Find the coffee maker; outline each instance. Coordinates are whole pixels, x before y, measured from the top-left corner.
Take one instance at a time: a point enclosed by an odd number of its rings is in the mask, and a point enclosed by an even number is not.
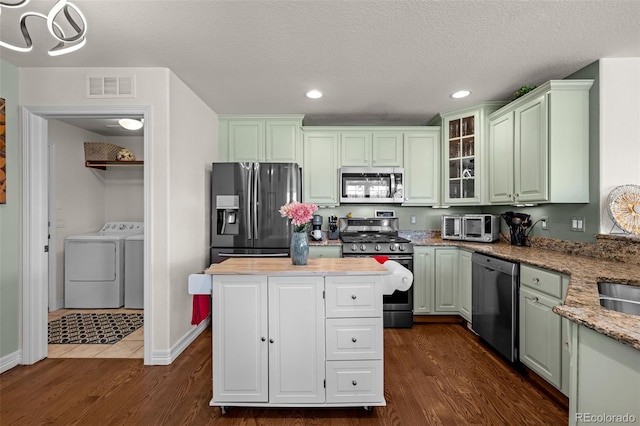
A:
[[[506,212],[501,215],[510,229],[510,240],[512,245],[523,246],[528,246],[526,229],[530,227],[531,225],[530,215],[522,213]]]
[[[322,240],[322,233],[321,229],[323,222],[323,217],[320,215],[313,215],[312,220],[312,228],[311,235],[313,239],[313,240],[318,241]]]

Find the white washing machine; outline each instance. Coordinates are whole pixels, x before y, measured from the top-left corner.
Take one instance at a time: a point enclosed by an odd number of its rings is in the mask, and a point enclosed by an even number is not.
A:
[[[96,233],[73,235],[65,238],[64,251],[64,265],[65,308],[118,308],[124,305],[124,292],[125,238],[130,235],[143,233],[144,228],[142,222],[109,222],[104,225],[101,230]]]
[[[138,234],[126,237],[125,242],[125,271],[124,290],[125,294],[124,299],[124,307],[132,309],[143,309],[144,279],[144,234]]]

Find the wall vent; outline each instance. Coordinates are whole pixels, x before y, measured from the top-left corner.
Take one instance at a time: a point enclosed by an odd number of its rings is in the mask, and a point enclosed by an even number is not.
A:
[[[135,79],[134,75],[118,76],[91,76],[87,76],[87,98],[131,98],[135,97]]]

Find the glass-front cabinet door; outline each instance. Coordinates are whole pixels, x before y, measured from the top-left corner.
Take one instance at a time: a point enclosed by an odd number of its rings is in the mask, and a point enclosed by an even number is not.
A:
[[[446,125],[448,132],[445,142],[448,146],[448,164],[446,178],[444,183],[445,197],[445,203],[454,203],[457,201],[474,201],[478,196],[476,190],[476,139],[475,134],[476,114],[458,117],[447,120]]]

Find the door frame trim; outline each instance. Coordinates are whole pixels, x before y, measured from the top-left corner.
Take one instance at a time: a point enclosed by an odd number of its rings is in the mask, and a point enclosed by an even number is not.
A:
[[[144,174],[144,221],[145,225],[144,256],[144,365],[152,365],[152,294],[151,245],[153,224],[151,212],[151,179],[153,167],[151,138],[152,120],[151,115],[152,109],[150,105],[132,105],[130,106],[25,106],[21,107],[22,147],[23,228],[22,233],[22,305],[21,344],[22,364],[33,364],[47,356],[48,268],[48,257],[43,248],[47,245],[48,223],[48,119],[87,117],[142,115],[145,121],[144,142],[145,161]]]

